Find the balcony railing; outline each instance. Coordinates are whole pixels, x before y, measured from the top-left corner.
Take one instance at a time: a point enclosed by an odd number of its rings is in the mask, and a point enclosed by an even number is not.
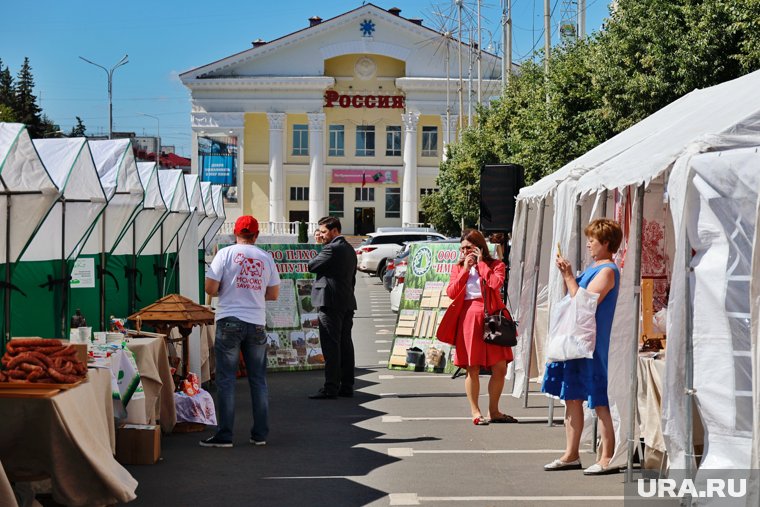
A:
[[[297,236],[298,232],[299,222],[259,222],[260,235],[292,235]],[[229,221],[224,223],[220,229],[219,234],[234,234],[234,221]],[[317,228],[317,223],[307,223],[307,233],[310,238]]]

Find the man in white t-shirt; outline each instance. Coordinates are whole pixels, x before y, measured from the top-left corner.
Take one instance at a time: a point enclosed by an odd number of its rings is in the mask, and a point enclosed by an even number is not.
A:
[[[217,296],[215,347],[218,427],[216,434],[200,442],[203,447],[233,447],[235,383],[241,351],[246,367],[252,403],[253,421],[249,443],[256,445],[265,445],[269,430],[268,419],[268,389],[266,379],[266,325],[265,302],[278,299],[280,280],[274,261],[268,253],[254,245],[259,233],[258,223],[254,217],[245,214],[237,219],[234,229],[236,244],[219,250],[206,273],[205,290],[212,297]]]

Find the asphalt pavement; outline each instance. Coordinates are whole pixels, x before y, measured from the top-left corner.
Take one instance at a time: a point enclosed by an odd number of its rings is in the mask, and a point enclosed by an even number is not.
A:
[[[198,441],[212,432],[167,435],[162,437],[162,460],[154,465],[126,467],[139,482],[138,499],[129,506],[337,506],[440,505],[473,507],[512,504],[522,506],[566,505],[623,506],[624,474],[584,477],[582,471],[544,472],[542,466],[561,455],[564,445],[561,407],[556,410],[557,426],[548,426],[548,398],[537,392],[529,394],[528,408],[523,408],[523,401],[503,394],[501,410],[518,418],[519,424],[472,425],[462,377],[452,380],[450,375],[386,369],[396,316],[389,309],[389,295],[377,278],[359,274],[356,291],[359,308],[355,316],[353,336],[356,350],[357,380],[355,397],[332,400],[306,399],[322,385],[323,371],[269,374],[271,431],[266,447],[254,447],[247,442],[251,416],[247,382],[238,380],[236,434],[233,449],[200,448]],[[584,467],[595,463],[594,455],[588,450],[581,457]],[[481,395],[481,410],[487,410],[487,396]],[[481,390],[484,394],[488,376],[481,377]],[[512,392],[509,381],[504,392]]]

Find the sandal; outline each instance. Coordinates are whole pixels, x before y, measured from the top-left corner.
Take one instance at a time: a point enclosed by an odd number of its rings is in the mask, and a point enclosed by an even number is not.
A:
[[[473,419],[473,421],[474,425],[488,425],[489,423],[489,421],[485,418],[483,416],[479,416]]]
[[[490,423],[518,423],[518,420],[512,416],[511,416],[507,414],[499,414],[495,417],[491,417],[490,419]]]

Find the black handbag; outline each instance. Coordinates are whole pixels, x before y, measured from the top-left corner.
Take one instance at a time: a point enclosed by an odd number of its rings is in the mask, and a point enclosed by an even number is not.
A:
[[[486,295],[488,291],[488,287],[482,282],[482,291],[484,303],[484,330],[483,339],[485,343],[495,345],[507,347],[513,347],[517,345],[517,324],[511,317],[506,309],[501,309],[496,313],[489,315]]]

